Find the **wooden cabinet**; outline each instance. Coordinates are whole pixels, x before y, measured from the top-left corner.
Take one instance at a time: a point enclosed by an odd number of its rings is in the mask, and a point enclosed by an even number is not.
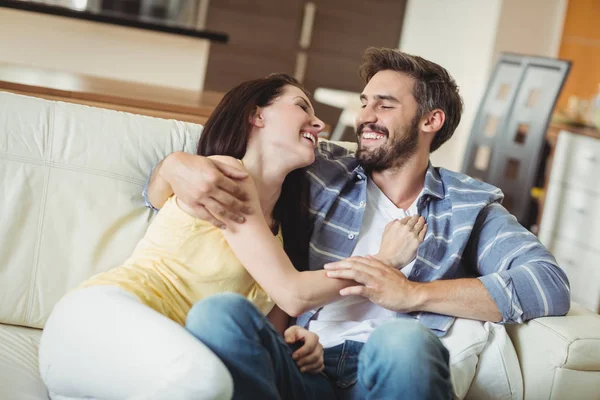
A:
[[[255,0],[251,1],[241,0],[210,1],[205,24],[206,29],[222,31],[229,33],[229,44],[212,44],[208,61],[204,89],[216,91],[227,91],[240,82],[264,76],[274,72],[294,73],[304,8],[304,0]]]
[[[211,48],[204,87],[208,90],[225,91],[244,80],[265,76],[272,72],[284,72],[296,76],[311,92],[320,87],[360,92],[364,85],[357,74],[364,50],[370,46],[396,48],[399,43],[406,0],[375,0],[371,1],[357,0],[259,0],[250,2],[241,0],[218,0],[209,3],[205,27],[210,30],[226,31],[231,41],[226,45],[213,44]],[[336,125],[341,110],[318,103],[314,105],[318,116],[330,125]]]
[[[22,65],[4,64],[0,63],[0,91],[6,91],[29,96],[74,103],[167,119],[173,119],[201,124],[205,122],[221,99],[224,94],[217,92],[200,92],[162,87],[88,76],[80,74],[41,69]]]

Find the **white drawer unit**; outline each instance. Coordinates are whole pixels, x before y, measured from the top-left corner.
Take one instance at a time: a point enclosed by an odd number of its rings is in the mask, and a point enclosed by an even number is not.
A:
[[[547,220],[542,219],[540,234],[541,240],[548,246],[553,245],[546,242],[546,237],[556,234],[561,238],[585,244],[590,247],[600,251],[600,195],[583,189],[577,189],[566,183],[551,182],[548,186],[548,193],[553,196],[552,203],[547,199],[545,205],[543,218],[548,216]],[[550,215],[551,207],[553,209]]]
[[[561,131],[558,136],[553,161],[550,182],[560,182],[569,184],[572,187],[586,189],[593,192],[600,193],[600,140],[580,135],[575,134],[565,131]]]
[[[600,259],[600,254],[594,251],[569,241],[555,238],[552,251],[559,264],[565,271],[569,279],[571,290],[571,299],[595,312],[600,312],[600,265],[597,264]]]
[[[600,312],[600,140],[575,134],[561,130],[556,144],[553,162],[542,215],[539,237],[542,243],[548,247],[567,274],[571,283],[571,299],[596,312]]]

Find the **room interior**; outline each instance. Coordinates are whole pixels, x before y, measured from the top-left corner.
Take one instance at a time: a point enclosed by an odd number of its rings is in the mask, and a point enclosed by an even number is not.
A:
[[[229,1],[209,0],[0,0],[0,38],[0,60],[0,94],[11,94],[187,123],[194,126],[203,124],[226,91],[240,81],[281,71],[295,76],[313,94],[316,112],[326,124],[322,139],[355,142],[354,119],[360,105],[358,96],[363,85],[357,73],[363,50],[369,46],[398,48],[408,53],[421,55],[446,67],[458,82],[464,103],[464,115],[454,137],[431,157],[433,165],[464,173],[500,187],[508,195],[505,205],[553,254],[570,279],[572,301],[578,304],[574,314],[581,317],[577,333],[599,328],[600,308],[600,206],[600,69],[600,3],[596,0],[462,0],[451,2],[440,0],[285,0]],[[534,360],[541,354],[522,355],[519,340],[530,340],[547,326],[509,331],[523,369],[527,363],[529,376],[535,375],[536,368],[585,372],[592,382],[600,382],[600,350],[586,342],[582,349],[591,353],[588,364],[539,366]],[[581,378],[553,375],[556,382],[570,382],[543,398],[599,398],[600,383],[584,383],[592,387],[584,397],[565,397]],[[533,387],[548,381],[524,377],[525,398],[535,399]],[[580,335],[551,322],[550,327],[568,338],[568,346],[576,342]],[[542,65],[560,72],[559,76],[535,75],[534,67]],[[506,62],[521,69],[510,78],[499,72]],[[23,325],[34,329],[43,326],[43,310],[39,320]],[[10,108],[7,102],[13,97],[0,97],[0,108]],[[0,292],[8,285],[0,267]],[[521,90],[521,86],[532,76],[535,83]],[[546,108],[530,115],[525,112],[538,106]],[[163,123],[166,130],[174,129],[170,122]]]

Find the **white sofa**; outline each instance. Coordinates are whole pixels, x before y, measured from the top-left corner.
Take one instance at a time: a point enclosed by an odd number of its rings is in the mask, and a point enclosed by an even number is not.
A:
[[[47,393],[38,373],[37,352],[41,330],[55,303],[69,290],[94,273],[114,267],[124,260],[144,232],[153,213],[144,207],[141,192],[151,168],[168,153],[179,150],[194,152],[201,128],[197,125],[21,96],[0,91],[0,400],[47,399]],[[600,317],[574,304],[568,317],[543,318],[508,328],[520,362],[526,399],[600,399]]]

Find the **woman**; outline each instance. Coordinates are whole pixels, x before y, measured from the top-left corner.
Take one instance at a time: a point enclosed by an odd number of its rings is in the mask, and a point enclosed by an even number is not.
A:
[[[282,235],[287,253],[301,266],[307,253],[307,230],[300,228],[306,221],[301,206],[301,171],[295,171],[313,163],[316,139],[324,123],[316,118],[306,94],[294,79],[285,75],[275,75],[267,78],[246,82],[228,92],[207,122],[199,144],[199,154],[216,158],[223,163],[246,168],[250,175],[244,186],[251,193],[253,212],[242,229],[222,231],[203,221],[193,218],[189,209],[174,196],[169,198],[128,260],[121,266],[91,278],[57,304],[46,325],[40,346],[40,370],[53,398],[134,398],[145,399],[230,398],[232,394],[231,377],[219,359],[184,328],[187,313],[195,302],[216,293],[233,292],[244,296],[271,319],[282,334],[287,324],[287,314],[296,315],[305,310],[334,300],[349,282],[326,278],[324,271],[298,272],[281,246]],[[304,332],[305,346],[312,346],[308,359],[314,360],[313,353],[323,352],[310,332]],[[318,361],[306,366],[308,373],[322,370],[322,356]]]

